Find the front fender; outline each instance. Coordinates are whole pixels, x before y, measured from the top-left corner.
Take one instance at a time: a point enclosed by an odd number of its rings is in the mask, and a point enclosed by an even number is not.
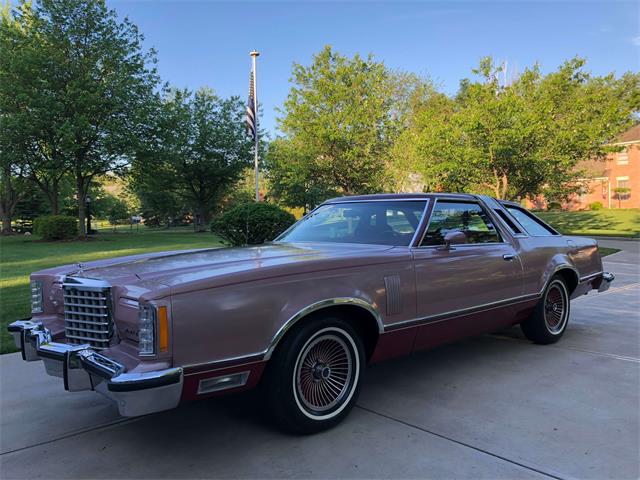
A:
[[[278,277],[192,292],[172,296],[173,340],[173,356],[175,365],[196,365],[206,363],[221,363],[244,358],[267,358],[281,339],[298,320],[322,308],[344,305],[352,305],[368,312],[377,323],[378,332],[382,331],[386,323],[403,321],[415,318],[415,273],[406,253],[399,260],[373,265],[344,268]],[[397,303],[403,307],[396,311],[388,306],[385,277],[398,278]]]

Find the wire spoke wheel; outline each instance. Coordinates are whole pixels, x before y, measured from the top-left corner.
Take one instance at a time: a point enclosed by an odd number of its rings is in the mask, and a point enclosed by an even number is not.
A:
[[[329,413],[339,407],[350,394],[353,389],[357,366],[355,357],[356,353],[348,340],[332,331],[327,331],[312,338],[305,346],[298,357],[294,372],[295,392],[304,409],[312,416],[321,416]]]
[[[544,320],[549,331],[554,334],[561,332],[566,322],[568,314],[568,296],[563,284],[559,282],[553,282],[547,291],[544,303]]]

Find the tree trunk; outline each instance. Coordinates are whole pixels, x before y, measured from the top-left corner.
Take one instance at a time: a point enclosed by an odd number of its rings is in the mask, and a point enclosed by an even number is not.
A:
[[[84,179],[81,177],[77,179],[77,187],[78,209],[78,229],[80,237],[86,237],[88,232],[86,232],[86,196],[88,188],[85,187]]]
[[[200,204],[197,209],[197,220],[196,231],[202,232],[205,231],[210,220],[210,217],[208,209],[205,204]]]
[[[499,199],[500,197],[500,186],[499,177],[497,172],[495,168],[493,170],[493,175],[494,179],[492,187],[494,194],[495,198]]]
[[[2,228],[1,233],[4,235],[12,234],[13,232],[11,224],[12,220],[12,216],[3,210],[1,213],[2,221]]]
[[[209,211],[208,208],[204,208],[201,213],[202,225],[202,231],[204,231],[208,230],[208,228],[211,222],[211,216]]]
[[[79,201],[78,208],[78,229],[80,237],[86,237],[87,234],[86,229],[86,207],[84,199],[81,201]]]
[[[51,214],[54,215],[59,215],[59,181],[55,179],[52,183],[51,189],[47,193],[48,198],[50,206]]]
[[[5,169],[2,173],[2,182],[0,196],[0,216],[2,221],[1,234],[9,234],[13,233],[11,224],[13,215],[19,196],[12,183],[11,173],[9,169]]]
[[[502,194],[501,199],[505,199],[507,198],[508,190],[508,179],[507,175],[503,173],[502,178]]]

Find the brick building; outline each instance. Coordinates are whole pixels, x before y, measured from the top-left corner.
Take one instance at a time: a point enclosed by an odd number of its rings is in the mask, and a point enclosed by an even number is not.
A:
[[[562,207],[572,210],[588,209],[591,203],[599,202],[606,208],[640,208],[640,123],[626,131],[611,144],[623,148],[620,152],[609,154],[605,161],[591,161],[583,163],[580,167],[588,172],[587,192],[575,197]],[[627,193],[616,193],[615,188],[623,188],[630,189]]]

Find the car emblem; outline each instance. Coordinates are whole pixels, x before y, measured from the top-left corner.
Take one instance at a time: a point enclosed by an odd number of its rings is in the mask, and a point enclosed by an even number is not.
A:
[[[77,275],[81,277],[85,276],[84,275],[83,267],[84,269],[84,267],[82,263],[78,263],[77,265],[79,270],[78,269]]]

